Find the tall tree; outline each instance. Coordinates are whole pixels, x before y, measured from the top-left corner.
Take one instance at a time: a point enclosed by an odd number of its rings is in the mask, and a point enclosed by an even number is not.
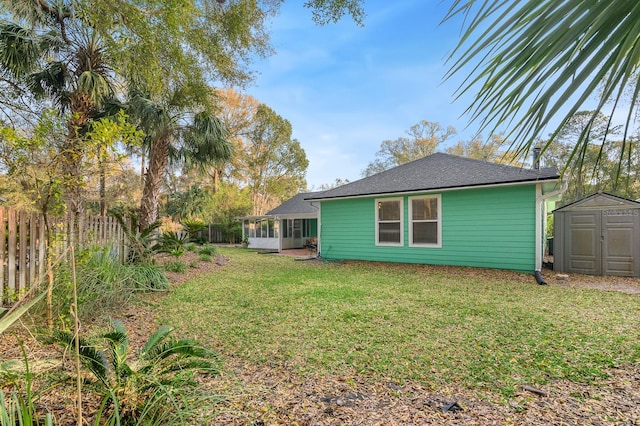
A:
[[[621,149],[631,149],[632,144],[624,144],[620,141],[611,140],[601,143],[602,137],[607,132],[611,135],[617,134],[619,127],[607,129],[609,118],[600,113],[591,125],[590,138],[583,147],[584,152],[573,155],[573,147],[580,136],[585,126],[591,121],[592,111],[580,111],[573,116],[557,136],[555,140],[549,142],[545,157],[546,164],[566,170],[567,189],[563,195],[562,204],[570,203],[599,190],[610,192],[625,197],[637,198],[634,179],[637,175],[639,166],[637,149],[630,157],[629,152],[624,153]],[[629,171],[619,169],[619,157],[629,157],[631,166]]]
[[[626,108],[621,152],[627,152],[626,145],[633,142],[630,138],[640,98],[640,80],[637,75],[640,64],[640,32],[637,27],[640,17],[640,2],[617,0],[604,1],[594,0],[505,0],[496,2],[491,0],[454,0],[445,20],[461,15],[471,15],[461,40],[450,58],[452,65],[447,76],[469,72],[457,94],[475,93],[473,100],[467,110],[473,120],[479,121],[481,130],[487,129],[492,133],[502,126],[512,127],[507,133],[508,138],[518,141],[515,151],[520,154],[528,152],[557,117],[559,122],[546,145],[555,139],[578,111],[585,108],[585,104],[595,97],[597,104],[577,139],[571,146],[572,153],[584,156],[599,114],[611,105],[610,117],[620,108]],[[601,143],[610,135],[612,122],[608,121]],[[625,92],[630,92],[629,100],[625,103]]]
[[[110,0],[0,0],[4,21],[0,26],[0,85],[11,89],[10,96],[0,95],[0,107],[13,107],[12,100],[29,92],[46,101],[53,101],[64,112],[68,112],[67,134],[60,149],[60,161],[66,170],[65,188],[68,209],[73,212],[82,212],[82,197],[83,177],[81,164],[86,152],[83,140],[86,131],[105,99],[114,95],[114,89],[144,88],[144,93],[152,99],[157,100],[186,86],[204,87],[206,82],[213,81],[236,85],[247,84],[254,76],[249,66],[254,58],[266,56],[272,52],[266,27],[267,20],[277,12],[282,1],[275,0],[143,0],[122,1]],[[360,24],[362,17],[362,0],[312,0],[304,4],[313,10],[313,19],[320,24],[335,21],[348,13]],[[150,171],[163,168],[152,165]]]
[[[63,112],[68,113],[67,133],[60,148],[60,161],[64,171],[65,196],[69,210],[75,213],[82,211],[82,199],[83,177],[81,169],[84,153],[82,138],[96,111],[101,108],[105,100],[113,95],[111,80],[112,75],[107,56],[96,32],[87,28],[73,26],[74,10],[63,3],[31,2],[11,2],[9,9],[13,14],[15,21],[0,25],[0,66],[3,74],[10,76],[16,88],[22,85],[37,99],[50,99]]]
[[[255,117],[247,136],[243,154],[242,167],[252,194],[253,214],[259,215],[264,213],[269,209],[306,188],[305,172],[308,166],[306,155],[298,140],[292,139],[292,127],[290,122],[277,114],[268,106],[261,104],[257,109]]]
[[[454,127],[448,126],[445,129],[440,123],[424,120],[414,125],[406,132],[409,137],[401,137],[395,140],[386,140],[381,143],[379,151],[376,154],[376,159],[368,165],[366,169],[362,171],[363,177],[369,176],[399,165],[422,158],[435,152],[440,144],[447,141],[457,133]]]
[[[53,101],[62,112],[68,112],[67,134],[61,147],[60,161],[65,170],[65,195],[68,210],[77,213],[82,211],[83,161],[86,152],[83,136],[105,100],[114,94],[114,82],[125,78],[136,87],[142,86],[152,95],[159,95],[186,82],[201,85],[207,78],[242,84],[252,79],[247,67],[253,55],[267,55],[270,51],[267,34],[264,30],[264,22],[276,9],[269,2],[262,4],[247,0],[232,1],[226,4],[212,0],[177,2],[156,1],[148,2],[118,2],[110,0],[77,1],[73,0],[2,1],[8,21],[0,25],[0,71],[4,84],[11,84],[17,91],[26,88],[38,98]],[[145,57],[153,60],[139,60]]]
[[[4,182],[2,197],[12,200],[17,205],[26,209],[33,209],[45,214],[59,213],[64,207],[61,201],[62,187],[62,175],[60,169],[60,157],[57,145],[66,132],[66,124],[63,117],[59,117],[53,110],[46,110],[31,134],[16,130],[11,126],[0,126],[0,169],[3,173],[14,185]]]
[[[230,159],[233,150],[227,139],[226,130],[220,121],[205,110],[189,110],[199,95],[199,89],[194,93],[186,88],[176,90],[167,98],[160,102],[154,102],[138,94],[131,99],[130,106],[131,114],[138,119],[146,135],[144,142],[147,150],[148,162],[144,182],[144,186],[140,209],[139,222],[140,229],[145,229],[158,218],[158,209],[163,180],[170,161],[181,162],[195,166],[203,164],[210,164],[217,160]]]
[[[471,139],[467,141],[460,141],[446,148],[445,152],[451,154],[479,160],[513,165],[516,161],[513,157],[507,150],[511,143],[502,137],[502,135],[492,135],[489,140],[485,140],[480,136]]]
[[[215,103],[215,112],[227,129],[230,141],[238,155],[228,161],[216,163],[206,171],[208,175],[213,181],[213,191],[215,194],[218,190],[222,179],[226,178],[229,182],[233,182],[237,184],[242,184],[245,179],[242,165],[244,145],[257,113],[259,101],[250,95],[244,95],[239,92],[229,88],[225,90],[217,90],[216,94],[218,102]]]

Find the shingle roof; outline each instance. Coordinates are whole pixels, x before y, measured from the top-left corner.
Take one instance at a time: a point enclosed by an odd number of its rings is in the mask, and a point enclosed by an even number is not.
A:
[[[321,193],[322,192],[310,192],[308,193],[300,193],[286,201],[277,207],[267,212],[267,215],[285,215],[294,214],[317,213],[317,209],[315,208],[307,201],[305,199]]]
[[[307,199],[324,199],[411,192],[470,187],[512,183],[520,183],[559,179],[559,174],[556,168],[527,169],[456,156],[444,153],[436,153],[425,157],[393,168],[342,186],[307,197]]]

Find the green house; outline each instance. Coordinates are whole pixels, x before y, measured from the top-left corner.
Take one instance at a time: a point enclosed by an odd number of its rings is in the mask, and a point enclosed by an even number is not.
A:
[[[555,168],[526,169],[460,157],[442,153],[437,153],[380,173],[306,198],[319,210],[319,254],[326,260],[359,260],[482,267],[536,273],[537,279],[542,266],[546,214],[545,201],[561,195],[559,174]]]

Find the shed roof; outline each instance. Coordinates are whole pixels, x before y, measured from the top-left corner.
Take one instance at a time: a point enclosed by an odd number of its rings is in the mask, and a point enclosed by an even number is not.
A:
[[[558,180],[560,176],[556,168],[527,169],[478,160],[442,153],[436,153],[425,157],[393,168],[342,186],[307,197],[308,200],[338,198],[411,192],[483,186],[500,184],[521,183],[554,180]]]
[[[303,214],[317,214],[317,208],[314,208],[306,199],[321,193],[322,192],[310,192],[306,193],[300,193],[291,198],[265,214],[269,216]]]
[[[625,198],[612,194],[604,192],[598,192],[554,210],[554,214],[556,212],[582,210],[616,209],[640,208],[640,202]]]

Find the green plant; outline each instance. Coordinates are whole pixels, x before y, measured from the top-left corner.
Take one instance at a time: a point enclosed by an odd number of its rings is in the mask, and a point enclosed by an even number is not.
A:
[[[94,247],[82,253],[77,266],[79,307],[78,311],[81,317],[94,316],[97,311],[107,311],[122,305],[136,293],[163,290],[168,288],[168,280],[159,266],[148,263],[121,263],[116,253],[108,247]],[[69,305],[68,294],[68,287],[60,286],[57,291],[58,297],[63,299],[60,303],[65,306]],[[69,277],[62,275],[60,279],[68,281]]]
[[[188,234],[191,241],[195,241],[195,234],[205,229],[207,225],[202,220],[196,219],[188,218],[181,220],[181,224],[183,228]]]
[[[128,263],[150,263],[152,255],[158,250],[157,244],[158,242],[157,230],[161,225],[161,221],[156,221],[150,224],[146,229],[140,230],[138,223],[137,216],[131,213],[126,216],[122,213],[114,211],[113,215],[120,224],[127,240],[127,259]]]
[[[166,271],[172,272],[181,273],[185,272],[186,268],[185,263],[181,261],[175,261],[171,262],[167,262],[164,266]]]
[[[193,243],[188,243],[185,247],[187,251],[191,252],[195,252],[196,250],[197,245],[196,244],[192,242]]]
[[[200,261],[209,262],[213,259],[211,255],[201,253],[198,257]]]
[[[0,390],[0,425],[29,425],[38,426],[42,425],[47,426],[53,426],[53,419],[50,413],[47,413],[44,418],[40,418],[34,410],[33,412],[33,404],[25,398],[20,397],[17,393],[13,392],[7,400],[2,390]]]
[[[147,341],[133,358],[126,329],[120,321],[112,321],[110,329],[98,337],[100,343],[96,344],[79,338],[81,363],[97,379],[96,383],[103,398],[95,420],[96,424],[171,424],[184,421],[183,417],[188,407],[187,394],[195,390],[197,385],[192,374],[199,372],[209,374],[218,374],[219,365],[215,354],[191,339],[174,339],[171,335],[173,329],[168,326],[160,327]],[[72,333],[60,331],[53,336],[53,340],[69,349],[75,346],[75,339]]]
[[[44,417],[38,414],[35,404],[38,396],[33,393],[33,374],[30,369],[28,359],[22,342],[20,342],[20,347],[22,352],[24,363],[24,370],[17,373],[12,372],[13,378],[22,378],[24,382],[24,394],[13,391],[10,397],[6,398],[2,390],[0,390],[0,425],[21,425],[38,426],[42,425],[46,426],[53,425],[53,420],[50,413],[46,413]],[[5,362],[2,366],[3,367],[1,372],[5,371],[4,367],[9,362]]]
[[[188,235],[184,233],[180,232],[170,231],[164,231],[162,235],[159,240],[159,244],[158,251],[169,254],[175,257],[179,257],[184,255],[186,245],[188,241]]]
[[[198,250],[198,254],[201,255],[207,255],[211,256],[215,255],[217,250],[215,246],[204,246]]]

